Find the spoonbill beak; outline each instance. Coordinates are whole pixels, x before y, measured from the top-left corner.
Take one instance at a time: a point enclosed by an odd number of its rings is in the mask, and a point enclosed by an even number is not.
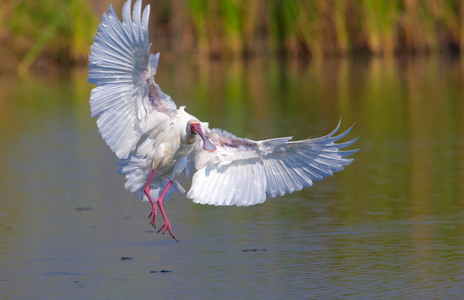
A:
[[[191,124],[190,127],[191,133],[195,133],[199,134],[203,141],[203,149],[206,151],[212,152],[216,150],[217,149],[215,145],[207,138],[203,132],[199,123],[193,123],[195,124]]]

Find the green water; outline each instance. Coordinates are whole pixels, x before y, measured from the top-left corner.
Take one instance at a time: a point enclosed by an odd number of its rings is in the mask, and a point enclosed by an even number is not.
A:
[[[327,60],[321,63],[254,60],[243,63],[170,63],[162,60],[156,79],[162,89],[201,120],[240,136],[258,139],[292,135],[297,139],[324,135],[333,130],[341,117],[343,130],[356,123],[348,138],[361,137],[355,145],[362,150],[354,155],[355,161],[341,172],[299,192],[268,200],[264,204],[250,207],[219,207],[196,205],[180,194],[173,195],[165,207],[179,243],[167,236],[157,235],[148,224],[149,205],[123,189],[125,179],[117,173],[117,159],[100,138],[94,119],[90,118],[88,99],[92,85],[86,83],[86,70],[76,70],[69,73],[20,78],[4,73],[0,81],[0,299],[138,299],[143,297],[166,299],[233,299],[428,298],[460,299],[464,292],[464,63],[458,59],[433,57],[390,60]]]

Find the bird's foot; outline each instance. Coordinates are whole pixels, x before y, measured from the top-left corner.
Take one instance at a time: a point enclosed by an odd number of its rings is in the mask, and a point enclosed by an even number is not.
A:
[[[152,225],[155,229],[156,227],[156,215],[157,217],[156,206],[152,211],[148,217],[149,220],[150,218],[150,225]]]
[[[158,231],[158,233],[162,231],[162,234],[165,234],[167,230],[173,238],[178,242],[180,241],[174,236],[174,235],[172,231],[171,226],[169,222],[169,221],[166,220],[165,222]]]

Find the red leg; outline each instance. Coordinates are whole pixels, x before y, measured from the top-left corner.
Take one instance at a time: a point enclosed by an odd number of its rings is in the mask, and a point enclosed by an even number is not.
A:
[[[157,207],[151,196],[149,192],[150,191],[149,186],[151,179],[154,173],[154,169],[152,169],[151,173],[145,186],[144,191],[150,202],[152,206],[152,211],[149,216],[148,218],[151,219],[150,224],[153,225],[154,228],[156,228],[156,221],[157,211]]]
[[[174,235],[172,231],[171,226],[166,215],[162,205],[163,199],[165,195],[170,187],[172,183],[172,181],[169,181],[166,187],[163,191],[159,198],[158,198],[157,202],[165,222],[162,227],[158,230],[158,234],[162,229],[163,231],[163,235],[167,230],[173,238],[177,241],[179,242],[179,241]]]

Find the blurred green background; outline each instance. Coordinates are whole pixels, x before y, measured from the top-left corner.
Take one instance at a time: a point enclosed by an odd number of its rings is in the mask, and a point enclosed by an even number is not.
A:
[[[331,131],[342,117],[342,130],[357,123],[345,140],[361,136],[352,148],[361,148],[351,166],[311,188],[266,201],[263,205],[248,207],[214,207],[194,204],[182,195],[174,194],[166,206],[168,215],[182,244],[153,232],[146,218],[151,207],[124,189],[124,177],[118,174],[117,158],[105,144],[89,111],[89,94],[94,85],[87,82],[87,58],[102,15],[112,2],[119,17],[124,0],[34,0],[0,0],[0,299],[100,299],[185,298],[214,299],[218,298],[313,299],[461,299],[464,291],[464,61],[461,55],[464,41],[464,5],[462,0],[342,0],[282,1],[205,0],[143,1],[143,5],[151,4],[150,23],[151,52],[162,52],[156,82],[179,106],[186,105],[188,112],[215,127],[256,140],[293,135],[295,140],[320,136]],[[149,271],[164,269],[174,271],[160,276]],[[263,252],[245,253],[241,249],[269,249]],[[135,257],[130,261],[120,261],[121,256]]]
[[[197,55],[208,59],[264,56],[308,57],[315,58],[364,54],[390,56],[398,54],[461,53],[464,46],[464,2],[459,0],[281,0],[222,0],[218,1],[196,0],[150,0],[142,4],[151,4],[150,35],[154,45],[152,51],[188,55]],[[102,14],[112,3],[119,14],[125,0],[39,0],[35,1],[17,0],[2,0],[0,4],[0,70],[18,69],[25,72],[31,67],[55,66],[59,67],[86,63],[92,41]]]

